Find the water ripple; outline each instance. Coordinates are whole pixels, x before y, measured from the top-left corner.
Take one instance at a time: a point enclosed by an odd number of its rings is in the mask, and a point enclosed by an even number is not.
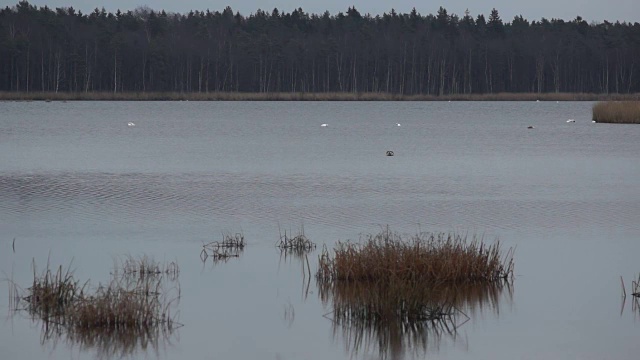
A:
[[[578,197],[536,196],[502,186],[499,191],[492,185],[471,189],[439,178],[408,178],[382,177],[374,181],[350,176],[273,175],[221,174],[175,174],[50,173],[26,175],[14,174],[0,176],[0,216],[9,219],[19,219],[39,213],[53,213],[81,220],[126,222],[169,221],[184,218],[208,221],[214,218],[233,218],[270,223],[283,222],[300,222],[346,229],[360,228],[368,224],[410,224],[425,223],[446,227],[463,226],[504,229],[541,228],[576,228],[588,226],[638,228],[635,217],[640,211],[640,201],[633,199],[584,199]]]

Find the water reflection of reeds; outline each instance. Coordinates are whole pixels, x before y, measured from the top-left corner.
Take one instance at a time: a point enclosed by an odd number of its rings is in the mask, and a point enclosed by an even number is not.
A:
[[[513,270],[512,249],[504,257],[498,242],[488,246],[482,238],[473,237],[469,242],[465,236],[454,234],[444,234],[422,233],[412,236],[407,240],[387,228],[378,234],[366,236],[360,243],[339,243],[331,254],[325,247],[319,258],[319,266],[316,276],[322,303],[332,311],[326,316],[333,321],[334,334],[342,334],[348,351],[355,355],[364,348],[377,347],[381,358],[402,358],[407,349],[424,353],[430,348],[437,348],[444,337],[456,340],[459,328],[470,319],[469,315],[487,306],[498,314],[502,290],[507,288],[510,295]]]
[[[498,314],[500,301],[505,291],[511,297],[511,288],[509,282],[496,282],[491,284],[469,284],[461,286],[445,285],[420,287],[404,283],[379,284],[337,283],[320,285],[319,290],[322,303],[331,310],[326,316],[332,320],[333,332],[336,338],[341,336],[347,351],[353,355],[373,349],[377,349],[381,358],[402,358],[407,350],[423,354],[430,350],[437,350],[444,337],[457,342],[459,327],[466,323],[473,314],[484,309],[490,309],[493,313]]]
[[[160,344],[167,344],[181,325],[175,319],[180,298],[180,286],[176,284],[170,288],[166,287],[165,273],[159,272],[127,273],[117,267],[110,282],[93,289],[88,282],[82,284],[76,280],[72,271],[59,267],[53,272],[48,266],[42,274],[37,274],[34,263],[34,272],[32,286],[23,290],[10,281],[10,303],[12,314],[27,314],[31,320],[41,325],[41,345],[51,344],[55,347],[61,339],[71,346],[77,346],[81,349],[95,349],[99,357],[109,358],[133,355],[138,351],[158,350]],[[171,274],[178,276],[177,264],[173,264]],[[137,265],[154,263],[140,261]]]
[[[71,348],[77,348],[81,351],[95,351],[96,358],[105,359],[132,357],[139,353],[144,354],[151,351],[160,356],[160,351],[178,340],[178,332],[171,328],[161,328],[155,327],[132,329],[79,329],[66,327],[60,324],[46,322],[42,322],[41,337],[41,345],[56,348],[61,341]]]

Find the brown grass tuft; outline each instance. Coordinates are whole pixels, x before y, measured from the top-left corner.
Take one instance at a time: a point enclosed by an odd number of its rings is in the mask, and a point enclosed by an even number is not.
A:
[[[593,120],[600,123],[613,123],[636,124],[640,124],[640,101],[608,101],[606,102],[598,102],[593,107]]]
[[[325,248],[319,258],[319,266],[316,276],[322,282],[332,282],[336,281],[357,282],[389,283],[401,281],[424,284],[491,282],[508,278],[513,272],[512,250],[502,259],[499,241],[489,246],[475,236],[470,242],[465,236],[457,234],[447,234],[419,233],[405,242],[400,235],[392,232],[388,228],[376,235],[369,235],[359,244],[349,243],[338,243],[332,256]]]
[[[418,233],[405,241],[400,234],[392,232],[388,227],[378,234],[365,236],[359,243],[338,243],[332,254],[325,247],[320,256],[316,276],[323,304],[332,303],[331,319],[346,335],[349,346],[357,349],[364,338],[375,340],[381,352],[388,350],[395,356],[401,353],[404,343],[408,338],[421,343],[426,347],[427,340],[440,337],[445,334],[455,337],[458,328],[469,319],[464,309],[473,310],[476,303],[497,306],[500,294],[504,285],[508,286],[513,274],[512,249],[503,256],[498,241],[491,245],[485,244],[482,238],[474,237],[470,240],[460,234],[430,233]]]
[[[182,326],[175,321],[171,310],[180,298],[180,291],[172,295],[172,291],[164,289],[162,277],[152,276],[142,276],[135,281],[114,277],[108,285],[101,285],[94,291],[89,291],[88,282],[80,287],[71,270],[60,267],[54,272],[49,269],[49,264],[42,274],[37,273],[34,262],[34,276],[32,286],[24,291],[18,290],[16,285],[11,282],[10,302],[13,312],[25,311],[35,320],[42,321],[43,339],[50,339],[65,335],[72,341],[77,340],[84,344],[101,343],[109,345],[108,351],[117,350],[123,355],[131,352],[137,344],[157,343],[158,334],[170,335],[176,327]]]

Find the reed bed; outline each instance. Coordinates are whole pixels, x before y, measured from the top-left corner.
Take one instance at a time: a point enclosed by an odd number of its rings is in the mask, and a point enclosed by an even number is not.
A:
[[[99,286],[93,291],[89,290],[88,281],[81,286],[71,270],[59,267],[53,272],[48,265],[42,274],[37,273],[34,262],[33,285],[25,290],[19,290],[14,283],[9,295],[15,298],[10,301],[13,312],[25,311],[35,320],[42,322],[43,338],[47,339],[65,334],[70,340],[78,339],[86,343],[103,342],[126,352],[131,348],[131,344],[146,343],[150,340],[157,340],[154,334],[171,334],[173,330],[182,325],[175,321],[175,314],[172,309],[180,299],[179,287],[176,293],[165,289],[161,277],[149,276],[142,277],[135,281],[125,281],[114,277],[109,284]]]
[[[492,245],[487,245],[481,237],[473,236],[469,241],[466,235],[438,233],[419,233],[406,239],[386,227],[379,233],[365,236],[357,243],[339,242],[331,254],[325,247],[320,255],[316,278],[321,299],[325,305],[331,302],[331,311],[328,315],[336,327],[340,328],[353,348],[361,347],[363,339],[376,340],[381,352],[389,350],[397,355],[407,341],[413,341],[426,346],[430,339],[437,339],[444,335],[455,337],[458,328],[469,320],[468,312],[485,305],[497,308],[502,289],[509,284],[513,274],[513,253],[511,249],[503,256],[498,240]]]
[[[222,235],[223,241],[214,241],[203,245],[200,255],[202,262],[206,261],[210,256],[214,262],[222,261],[226,261],[231,258],[239,257],[243,251],[246,244],[243,233],[238,233],[232,234],[223,232]]]
[[[405,242],[400,235],[391,231],[387,229],[375,235],[367,235],[362,243],[340,242],[331,255],[325,247],[319,258],[319,265],[316,277],[321,282],[357,282],[390,283],[400,281],[408,281],[415,284],[468,283],[482,282],[488,283],[506,279],[513,274],[513,252],[511,248],[504,257],[498,241],[491,245],[484,244],[483,239],[475,237],[468,241],[466,235],[438,233],[421,233],[413,236]]]
[[[582,93],[502,93],[433,95],[428,94],[406,95],[381,92],[316,92],[273,92],[265,93],[243,92],[115,92],[106,92],[0,92],[0,101],[143,101],[537,101],[571,101],[640,100],[640,94],[604,94]]]
[[[593,107],[593,120],[599,123],[609,123],[632,124],[640,124],[640,101],[607,101],[605,102],[598,102]]]

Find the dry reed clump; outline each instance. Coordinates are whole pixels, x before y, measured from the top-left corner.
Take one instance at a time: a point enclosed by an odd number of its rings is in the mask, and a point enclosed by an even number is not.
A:
[[[41,275],[37,274],[34,262],[34,277],[32,287],[20,291],[14,283],[9,295],[14,298],[10,301],[13,312],[25,311],[34,319],[43,322],[43,338],[48,339],[65,334],[70,340],[79,339],[85,342],[101,341],[125,352],[131,349],[131,344],[145,344],[150,340],[157,343],[157,337],[153,338],[154,334],[171,334],[175,328],[181,326],[175,320],[171,310],[180,298],[179,289],[175,295],[169,290],[164,289],[162,278],[149,276],[139,278],[138,281],[125,281],[115,278],[107,285],[102,285],[92,292],[88,291],[88,282],[81,287],[70,270],[63,271],[60,266],[55,273],[50,270],[48,264],[46,269]]]
[[[485,244],[482,238],[474,237],[470,240],[460,234],[430,233],[420,233],[410,237],[408,241],[387,228],[377,234],[364,236],[360,243],[338,243],[332,254],[325,248],[320,256],[316,277],[323,303],[332,302],[331,317],[335,325],[342,328],[343,332],[362,340],[364,334],[378,339],[377,344],[386,344],[379,349],[401,349],[405,336],[425,343],[430,334],[455,336],[458,327],[470,319],[464,310],[473,310],[475,302],[489,303],[497,307],[499,295],[504,284],[508,285],[513,273],[512,249],[503,258],[499,242],[492,245]]]
[[[246,245],[243,233],[238,233],[232,234],[223,232],[222,236],[223,238],[222,242],[217,241],[211,242],[203,245],[200,255],[202,262],[206,261],[210,256],[214,262],[222,261],[226,261],[231,258],[235,257],[239,257]]]
[[[408,281],[415,284],[423,284],[493,282],[507,278],[513,274],[513,253],[511,248],[503,259],[499,242],[489,245],[485,244],[483,240],[475,237],[470,241],[464,236],[458,234],[432,233],[421,233],[414,236],[408,241],[404,241],[399,234],[391,232],[388,228],[376,235],[368,235],[362,244],[346,243],[339,243],[332,256],[325,248],[319,258],[319,267],[316,275],[320,282],[332,282],[336,281],[388,283],[399,281]]]
[[[598,102],[593,107],[593,120],[599,123],[613,123],[636,124],[640,124],[640,101],[608,101],[606,102]]]

